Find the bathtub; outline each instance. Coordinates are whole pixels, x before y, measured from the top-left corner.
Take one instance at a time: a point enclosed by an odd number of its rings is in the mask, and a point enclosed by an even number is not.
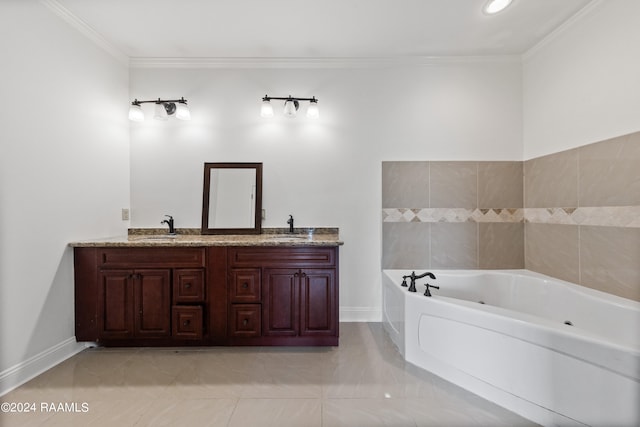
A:
[[[407,292],[407,287],[401,287],[402,275],[411,274],[406,270],[384,270],[382,274],[383,296],[383,320],[385,329],[407,361],[538,423],[547,426],[640,426],[640,303],[593,290],[526,270],[432,270],[438,279],[428,281],[441,289],[431,289],[432,298],[423,296],[425,279],[417,279],[417,293]],[[427,270],[416,270],[417,275]]]

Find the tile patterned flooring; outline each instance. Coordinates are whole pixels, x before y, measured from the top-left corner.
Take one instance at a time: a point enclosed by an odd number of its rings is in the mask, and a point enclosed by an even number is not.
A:
[[[2,402],[34,402],[38,406],[35,413],[0,413],[0,426],[182,426],[195,425],[240,427],[253,426],[352,426],[363,427],[386,426],[532,426],[536,424],[453,385],[404,361],[379,323],[341,323],[340,347],[334,348],[257,347],[161,348],[105,348],[87,349],[0,398]],[[87,412],[46,412],[40,410],[42,403],[78,403],[79,411],[86,402]]]

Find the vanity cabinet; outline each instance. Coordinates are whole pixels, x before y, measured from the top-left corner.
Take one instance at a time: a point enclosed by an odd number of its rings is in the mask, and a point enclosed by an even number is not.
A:
[[[203,308],[206,303],[205,292],[205,248],[108,248],[78,247],[74,249],[75,265],[75,309],[76,337],[78,341],[93,341],[113,345],[167,345],[203,339]]]
[[[262,345],[338,345],[338,246],[221,246],[195,247],[154,246],[148,247],[74,247],[76,337],[78,341],[91,341],[110,346]]]
[[[337,247],[242,247],[229,249],[230,294],[229,303],[229,335],[236,339],[233,343],[249,345],[338,345],[338,304]]]

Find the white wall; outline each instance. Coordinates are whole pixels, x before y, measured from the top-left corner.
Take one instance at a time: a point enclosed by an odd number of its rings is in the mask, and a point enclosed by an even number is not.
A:
[[[584,145],[640,130],[640,2],[636,0],[601,0],[589,7],[564,31],[559,31],[525,55],[523,64],[524,136],[524,160]]]
[[[345,245],[340,249],[341,287],[340,292],[341,320],[379,320],[381,301],[380,289],[381,165],[382,160],[520,160],[522,156],[521,135],[521,67],[517,59],[439,61],[427,65],[387,68],[300,68],[294,69],[132,68],[130,78],[130,98],[147,99],[183,96],[188,99],[192,115],[191,122],[146,120],[142,123],[131,123],[131,198],[133,227],[159,227],[164,214],[174,215],[177,227],[200,227],[204,162],[264,162],[263,206],[266,210],[265,227],[285,227],[289,213],[294,215],[296,226],[338,226]],[[273,96],[317,96],[322,117],[316,123],[301,116],[294,120],[282,117],[281,106],[274,103],[276,116],[270,120],[260,118],[259,111],[261,99],[266,94]],[[147,106],[148,117],[152,114],[151,106]]]
[[[120,221],[120,209],[129,204],[129,127],[125,112],[128,99],[128,69],[68,25],[38,1],[0,1],[0,27],[3,31],[0,44],[2,54],[0,124],[2,132],[0,163],[0,394],[40,368],[48,368],[55,358],[62,358],[75,347],[73,317],[73,274],[72,251],[67,245],[69,241],[124,233],[128,224]]]

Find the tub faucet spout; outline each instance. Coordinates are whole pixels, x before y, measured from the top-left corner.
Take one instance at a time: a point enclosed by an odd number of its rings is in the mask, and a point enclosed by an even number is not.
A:
[[[433,279],[435,279],[436,278],[434,274],[430,272],[426,272],[420,275],[416,275],[414,270],[410,275],[401,276],[403,277],[403,281],[402,286],[406,288],[406,280],[407,278],[411,279],[410,285],[408,289],[409,292],[416,292],[415,281],[420,278],[427,277],[427,276]]]

